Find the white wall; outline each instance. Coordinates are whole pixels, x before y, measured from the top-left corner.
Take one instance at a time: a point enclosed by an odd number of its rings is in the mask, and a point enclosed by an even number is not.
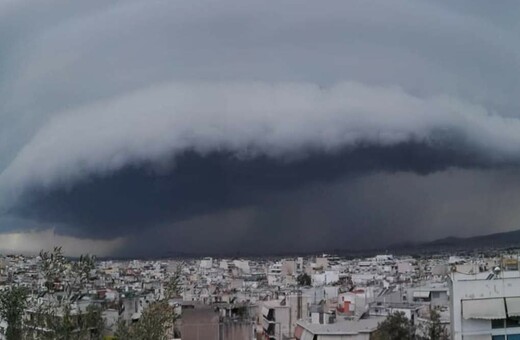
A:
[[[466,275],[453,273],[451,279],[452,283],[450,289],[452,318],[451,322],[452,334],[454,340],[461,340],[464,334],[476,334],[480,332],[491,334],[491,322],[484,320],[465,320],[462,316],[461,301],[465,300],[516,296],[520,297],[520,277],[509,277],[490,280],[480,279],[472,275]]]
[[[285,307],[276,307],[275,310],[274,316],[276,323],[280,323],[276,326],[281,328],[281,332],[282,336],[284,336],[288,337],[290,334],[290,312],[289,308]],[[276,328],[276,336],[280,335],[279,334],[279,328]]]

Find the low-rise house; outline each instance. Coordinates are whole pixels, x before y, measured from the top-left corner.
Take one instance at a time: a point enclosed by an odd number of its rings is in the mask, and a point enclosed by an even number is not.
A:
[[[385,318],[367,318],[369,319],[351,320],[338,320],[334,323],[322,324],[302,320],[298,322],[295,332],[295,339],[300,340],[370,340],[377,329],[378,325]]]

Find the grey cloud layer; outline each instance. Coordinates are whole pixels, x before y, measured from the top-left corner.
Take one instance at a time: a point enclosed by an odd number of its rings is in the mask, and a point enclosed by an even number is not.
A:
[[[445,134],[454,134],[461,137],[466,144],[484,153],[489,160],[506,158],[516,162],[520,145],[520,119],[500,117],[489,113],[481,107],[463,103],[448,97],[418,98],[410,95],[397,88],[368,87],[355,83],[343,83],[325,89],[309,84],[219,83],[170,84],[132,93],[111,101],[55,116],[34,135],[0,176],[0,186],[17,188],[34,185],[47,187],[76,181],[88,176],[115,172],[130,164],[155,163],[186,150],[205,154],[210,152],[229,151],[245,158],[263,155],[284,159],[310,149],[319,152],[332,152],[363,143],[385,146],[406,142],[431,143]]]
[[[424,101],[424,107],[436,96],[444,95],[477,105],[506,116],[514,116],[520,107],[517,100],[520,53],[516,41],[516,28],[503,21],[493,20],[429,2],[398,1],[391,3],[368,4],[362,1],[332,2],[327,6],[308,2],[286,2],[275,5],[258,2],[223,1],[218,4],[208,1],[123,1],[92,1],[74,4],[64,1],[54,1],[44,6],[38,2],[23,3],[3,1],[0,8],[2,62],[0,68],[4,70],[0,83],[2,125],[1,130],[0,162],[6,169],[23,147],[35,140],[34,134],[43,134],[64,119],[63,128],[78,129],[64,112],[89,111],[79,108],[103,100],[124,104],[122,97],[129,103],[134,95],[139,96],[140,114],[145,115],[160,105],[146,100],[166,101],[171,106],[185,90],[192,98],[201,89],[199,109],[203,109],[204,95],[224,95],[217,107],[203,115],[226,121],[228,115],[224,101],[228,100],[236,108],[242,104],[242,116],[251,117],[256,111],[220,85],[221,81],[241,81],[245,87],[241,92],[255,100],[268,100],[271,107],[279,113],[305,103],[287,103],[286,100],[300,100],[312,86],[325,86],[326,90],[311,95],[338,102],[334,95],[353,97],[334,84],[349,81],[376,87],[365,99],[378,102],[384,108],[387,93],[398,87],[403,89],[402,100]],[[331,113],[327,106],[335,103],[311,102],[316,111],[314,120],[344,113],[345,109]],[[280,99],[269,97],[288,81],[303,84],[279,94]],[[174,80],[178,85],[158,89],[156,93],[142,88],[156,87]],[[184,106],[173,112],[163,112],[161,116],[188,115]],[[382,119],[378,124],[384,126],[386,118],[366,112],[366,121]],[[217,82],[199,87],[184,82],[197,81]],[[260,116],[260,122],[270,125],[279,124],[274,116],[268,121]],[[265,90],[250,84],[252,80],[267,83]],[[124,117],[125,112],[114,112],[114,107],[109,114]],[[387,103],[395,112],[399,103]],[[445,111],[429,114],[445,116]],[[404,133],[409,133],[410,126],[404,126]],[[377,86],[390,87],[388,91],[382,90]],[[275,90],[269,90],[269,84],[274,84]],[[431,110],[439,109],[434,102]]]
[[[305,158],[309,151],[329,154],[366,144],[390,147],[412,143],[477,155],[484,164],[517,164],[520,147],[520,81],[520,46],[517,42],[520,26],[516,18],[520,4],[512,1],[501,8],[484,1],[437,2],[421,1],[331,1],[326,4],[309,1],[285,1],[277,4],[260,1],[131,1],[25,1],[0,0],[0,197],[0,210],[26,203],[17,195],[33,189],[53,192],[83,185],[97,176],[108,177],[136,164],[153,164],[159,168],[187,150],[206,155],[213,152],[229,152],[242,160],[266,155],[271,161],[288,162]],[[407,158],[394,163],[405,164]]]

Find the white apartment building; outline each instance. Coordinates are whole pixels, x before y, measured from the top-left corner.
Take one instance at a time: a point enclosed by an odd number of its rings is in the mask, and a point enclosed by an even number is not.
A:
[[[520,271],[507,271],[501,272],[497,269],[495,273],[485,272],[474,274],[463,274],[456,272],[452,273],[450,279],[451,321],[451,333],[454,340],[476,339],[481,340],[520,340]]]
[[[268,283],[268,285],[272,286],[276,285],[280,285],[282,280],[282,264],[281,262],[277,262],[272,264],[268,267],[267,277]]]
[[[263,301],[261,308],[262,316],[262,324],[264,332],[264,336],[268,339],[275,340],[279,340],[287,338],[293,338],[295,329],[298,321],[308,317],[308,297],[301,294],[299,295],[290,295],[280,300]]]
[[[286,303],[279,300],[270,300],[262,303],[261,311],[262,315],[262,324],[264,335],[268,340],[280,340],[284,337],[288,337],[290,332],[290,323],[289,319],[290,315],[290,307]]]

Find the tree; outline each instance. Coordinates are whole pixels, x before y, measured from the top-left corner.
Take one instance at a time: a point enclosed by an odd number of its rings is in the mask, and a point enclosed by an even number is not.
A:
[[[129,324],[120,319],[118,323],[116,334],[117,339],[134,340],[169,340],[175,331],[175,326],[178,316],[175,312],[174,306],[170,305],[169,300],[179,296],[181,292],[181,275],[182,267],[178,266],[176,270],[166,283],[164,298],[160,299],[149,304],[137,322]]]
[[[61,247],[55,247],[52,252],[40,251],[40,256],[41,260],[40,264],[42,273],[43,273],[45,280],[45,286],[48,292],[54,292],[57,283],[59,283],[62,278],[66,273],[68,261],[63,254]]]
[[[56,289],[56,285],[60,285],[63,290],[69,298],[74,293],[83,289],[85,284],[89,279],[90,272],[95,268],[96,257],[92,255],[81,255],[77,261],[71,261],[64,256],[61,247],[55,247],[52,252],[40,251],[41,265],[41,269],[46,280],[45,285],[49,293],[54,293]]]
[[[300,286],[310,286],[312,282],[312,280],[310,276],[306,273],[302,273],[297,277],[297,281]]]
[[[25,288],[17,286],[14,286],[0,293],[0,314],[5,321],[6,319],[8,326],[6,332],[6,340],[17,340],[23,338],[23,317],[27,303],[28,294]]]
[[[414,339],[415,333],[415,329],[411,322],[405,315],[403,312],[396,312],[389,315],[384,321],[380,323],[378,327],[375,335],[375,339],[380,340],[409,340]]]
[[[165,298],[169,300],[178,297],[181,292],[182,288],[181,286],[182,282],[181,283],[182,275],[182,266],[178,265],[175,271],[166,284],[165,291]]]
[[[432,340],[448,340],[449,338],[448,333],[446,327],[442,325],[439,312],[433,309],[430,313],[430,319],[431,321],[426,328],[424,333],[427,337],[427,339]]]
[[[127,339],[131,340],[132,339],[131,330],[129,324],[122,319],[119,319],[117,323],[116,330],[115,334],[114,335],[116,339]]]
[[[151,303],[143,312],[138,322],[129,325],[123,324],[122,329],[117,332],[118,339],[137,340],[165,340],[170,339],[172,334],[175,320],[174,309],[164,300]]]
[[[45,295],[49,296],[47,302],[33,306],[32,317],[28,324],[27,332],[33,337],[40,339],[100,339],[104,328],[101,307],[90,304],[85,311],[73,310],[74,301],[86,291],[90,273],[95,267],[95,256],[83,255],[76,261],[71,261],[64,256],[61,247],[55,247],[52,252],[40,251],[40,264],[45,282]]]

